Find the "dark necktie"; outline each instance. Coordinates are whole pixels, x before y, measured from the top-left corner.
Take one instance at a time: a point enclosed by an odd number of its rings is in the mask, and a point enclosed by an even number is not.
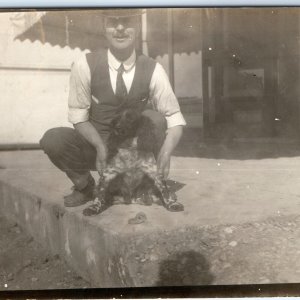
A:
[[[118,70],[116,85],[116,97],[121,101],[125,100],[127,95],[127,91],[125,83],[123,79],[122,75],[124,71],[124,67],[123,64],[121,64]]]

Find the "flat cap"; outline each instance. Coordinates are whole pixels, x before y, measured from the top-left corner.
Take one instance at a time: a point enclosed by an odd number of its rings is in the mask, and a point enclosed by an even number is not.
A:
[[[134,9],[136,8],[131,9],[127,9],[123,8],[125,9],[106,9],[102,11],[102,14],[106,17],[112,17],[116,18],[129,17],[139,16],[143,14],[143,10],[141,9]]]

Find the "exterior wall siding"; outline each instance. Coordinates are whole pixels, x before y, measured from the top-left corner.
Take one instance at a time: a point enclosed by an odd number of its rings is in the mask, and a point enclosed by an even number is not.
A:
[[[14,38],[14,31],[10,19],[14,13],[0,13],[0,88],[1,92],[0,103],[1,112],[0,127],[0,145],[15,144],[37,144],[45,131],[50,128],[60,126],[71,126],[67,119],[67,101],[69,85],[69,80],[70,68],[73,61],[84,52],[77,48],[73,49],[66,47],[52,46],[48,43],[43,44],[39,41],[32,42],[28,40],[22,42]]]

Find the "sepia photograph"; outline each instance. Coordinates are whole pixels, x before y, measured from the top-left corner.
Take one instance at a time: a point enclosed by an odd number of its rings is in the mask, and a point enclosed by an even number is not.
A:
[[[128,8],[1,10],[0,15],[0,180],[0,291],[61,290],[101,288],[185,287],[261,285],[300,283],[300,8],[285,7]]]

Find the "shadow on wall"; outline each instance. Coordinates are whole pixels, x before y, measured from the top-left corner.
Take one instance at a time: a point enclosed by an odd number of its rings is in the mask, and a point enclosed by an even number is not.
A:
[[[188,252],[183,252],[172,255],[167,259],[161,262],[159,269],[159,278],[157,282],[156,281],[156,286],[175,286],[198,285],[208,285],[213,283],[214,277],[210,270],[210,265],[206,258],[201,254],[195,251],[186,251]]]

